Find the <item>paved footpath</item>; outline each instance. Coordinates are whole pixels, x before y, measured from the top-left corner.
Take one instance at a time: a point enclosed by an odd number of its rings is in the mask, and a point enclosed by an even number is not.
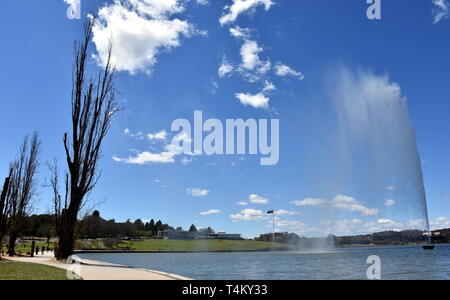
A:
[[[173,274],[145,269],[139,269],[118,265],[108,263],[89,260],[81,259],[76,264],[70,264],[58,262],[51,256],[51,252],[46,254],[31,258],[32,257],[3,257],[5,260],[30,263],[36,263],[59,268],[72,271],[67,273],[73,275],[73,272],[85,280],[191,280],[191,279]]]

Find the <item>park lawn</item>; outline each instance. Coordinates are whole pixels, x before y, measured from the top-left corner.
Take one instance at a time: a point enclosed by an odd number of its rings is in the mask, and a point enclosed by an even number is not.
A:
[[[130,241],[123,242],[116,247],[121,248],[128,247],[133,250],[140,251],[259,251],[282,250],[287,250],[295,248],[290,245],[277,243],[253,241],[251,240],[169,240],[155,239],[153,240],[145,240],[129,242]]]
[[[22,255],[29,254],[31,251],[31,244],[33,243],[26,241],[28,242],[18,244],[17,243],[15,248],[16,254]],[[52,249],[56,248],[54,243],[51,243],[47,244],[46,242],[42,242],[36,241],[36,243],[35,245],[41,249],[43,245],[44,246],[46,247],[48,246],[52,247]],[[7,249],[4,245],[3,250],[4,253],[5,251],[6,253]]]
[[[38,264],[30,263],[12,262],[0,261],[0,280],[68,280],[66,274],[65,270],[53,267]]]

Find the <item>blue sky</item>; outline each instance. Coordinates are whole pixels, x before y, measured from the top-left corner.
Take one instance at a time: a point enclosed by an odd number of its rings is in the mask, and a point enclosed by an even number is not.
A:
[[[44,161],[57,157],[63,163],[62,135],[69,129],[71,78],[73,41],[81,37],[83,20],[88,12],[97,12],[100,17],[95,28],[90,67],[96,71],[109,37],[113,36],[115,60],[119,70],[117,79],[118,103],[123,109],[116,119],[103,148],[102,177],[95,191],[90,197],[105,218],[128,219],[160,219],[172,225],[187,228],[191,224],[252,236],[271,230],[270,219],[264,213],[271,209],[277,210],[277,229],[308,235],[324,234],[328,232],[350,233],[402,228],[422,218],[423,214],[413,195],[403,193],[409,182],[395,179],[409,177],[409,167],[399,168],[407,155],[394,149],[403,149],[403,126],[413,125],[422,162],[430,218],[433,227],[450,227],[449,117],[450,27],[447,1],[382,1],[382,20],[367,20],[367,1],[257,0],[183,1],[129,0],[119,1],[81,1],[81,20],[67,18],[68,4],[62,0],[46,1],[4,1],[0,14],[3,42],[1,47],[0,96],[2,103],[0,122],[0,169],[6,173],[9,161],[13,159],[23,135],[37,129],[41,133]],[[274,166],[260,166],[258,155],[222,156],[161,155],[174,135],[170,130],[172,121],[179,118],[193,119],[194,111],[203,111],[204,118],[231,119],[280,119],[280,162]],[[400,103],[406,97],[411,124],[405,115],[405,106],[395,104],[395,109],[386,113],[376,111],[370,120],[381,121],[392,114],[395,130],[381,129],[374,135],[393,135],[384,141],[369,138],[377,124],[363,130],[360,141],[345,131],[346,140],[338,139],[342,131],[332,116],[338,112],[350,113],[350,120],[339,124],[347,126],[371,123],[347,109],[359,105],[360,97],[378,102],[378,97]],[[36,212],[45,212],[50,208],[49,191],[43,187],[38,197]],[[350,147],[336,146],[335,142],[363,143],[352,147],[366,154],[348,152]],[[350,100],[343,109],[336,94]],[[43,185],[48,174],[43,165],[40,176]],[[369,109],[386,109],[382,104],[373,106],[367,102]],[[152,153],[145,159],[137,159],[141,153]],[[366,90],[374,82],[376,90]],[[366,142],[375,143],[373,149]]]

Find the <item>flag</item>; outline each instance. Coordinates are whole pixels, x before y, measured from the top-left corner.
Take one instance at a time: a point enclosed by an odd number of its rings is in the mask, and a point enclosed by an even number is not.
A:
[[[268,214],[274,214],[274,210],[271,210],[266,213]]]

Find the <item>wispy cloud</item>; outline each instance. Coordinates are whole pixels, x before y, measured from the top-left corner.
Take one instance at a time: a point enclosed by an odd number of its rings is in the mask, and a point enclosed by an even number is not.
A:
[[[194,197],[202,197],[207,196],[210,192],[209,190],[197,188],[188,188],[187,191],[188,194]]]
[[[262,221],[267,219],[268,218],[266,214],[261,210],[249,209],[244,209],[239,213],[230,215],[230,218],[234,221]]]
[[[296,71],[294,70],[290,67],[280,62],[278,62],[275,66],[275,74],[278,76],[282,77],[291,76],[295,77],[300,80],[304,80],[304,76],[302,72]]]
[[[332,199],[326,199],[308,198],[303,200],[291,201],[296,206],[325,206],[343,210],[353,212],[359,212],[363,216],[375,216],[380,214],[379,210],[375,208],[369,208],[365,206],[359,201],[355,198],[343,195],[338,195]]]
[[[305,198],[307,199],[292,201],[291,203],[295,205],[300,207],[303,206],[320,206],[326,203],[326,201],[325,199],[311,198]]]
[[[251,106],[255,108],[260,108],[267,109],[269,106],[269,101],[271,100],[262,93],[253,94],[247,93],[238,93],[234,96],[245,106]]]
[[[384,205],[388,207],[392,206],[396,204],[396,201],[390,199],[386,199],[388,200],[385,200]]]
[[[299,212],[284,210],[286,209],[279,209],[281,210],[277,210],[273,213],[277,216],[289,216],[298,215],[299,213]]]
[[[432,0],[432,1],[435,6],[433,10],[433,16],[434,20],[433,22],[434,24],[438,23],[443,20],[449,18],[449,9],[450,5],[448,1],[446,0]]]
[[[439,217],[432,221],[430,221],[430,226],[432,230],[436,230],[450,228],[450,219],[446,217]]]
[[[164,130],[162,130],[156,133],[149,133],[147,136],[149,140],[166,140],[167,136],[167,132]]]
[[[179,144],[184,143],[191,143],[191,138],[185,133],[181,133],[174,137],[171,143],[164,146],[164,151],[157,153],[152,152],[148,151],[139,152],[134,156],[130,156],[127,158],[121,158],[117,156],[113,156],[113,160],[117,162],[121,162],[129,164],[145,165],[148,164],[160,164],[175,163],[175,158],[183,153],[181,145]],[[190,153],[184,153],[184,154],[188,155]]]
[[[223,78],[230,75],[233,71],[234,67],[233,66],[226,58],[227,57],[223,57],[221,65],[219,66],[218,73],[219,77]]]
[[[268,204],[269,200],[267,198],[260,196],[256,194],[252,194],[250,195],[249,196],[249,202],[255,204]]]
[[[216,209],[213,209],[206,211],[198,213],[203,216],[209,215],[222,213],[221,212],[221,211]]]
[[[256,7],[263,4],[265,10],[268,11],[274,3],[270,0],[232,0],[233,3],[224,7],[226,13],[221,17],[219,21],[222,26],[229,23],[233,23],[237,19],[239,15]]]

